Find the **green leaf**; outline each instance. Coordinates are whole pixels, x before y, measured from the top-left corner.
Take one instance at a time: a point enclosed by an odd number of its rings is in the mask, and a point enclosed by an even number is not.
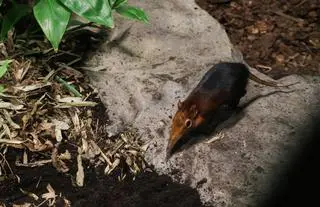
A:
[[[58,76],[55,76],[55,79],[61,83],[66,89],[77,97],[82,97],[82,94],[79,92],[77,90],[74,86],[68,83],[64,80]]]
[[[61,4],[62,3],[72,11],[78,15],[92,22],[99,24],[104,25],[108,27],[113,27],[113,21],[111,13],[111,8],[108,0],[60,0]]]
[[[13,7],[8,10],[8,11],[3,18],[0,35],[0,40],[4,41],[6,37],[9,30],[13,28],[13,26],[24,16],[28,14],[29,8],[27,5],[21,4],[13,4]]]
[[[5,89],[5,88],[1,83],[0,85],[0,93],[2,93]]]
[[[112,5],[118,0],[108,0],[110,6],[112,9]]]
[[[132,19],[141,21],[145,23],[148,23],[148,18],[144,11],[142,9],[127,5],[121,5],[116,9],[116,13],[117,12],[121,15],[129,18]]]
[[[62,38],[65,31],[71,15],[71,12],[66,8],[57,0],[40,0],[33,8],[34,15],[41,28],[55,50],[56,51],[57,51]]]
[[[112,5],[112,9],[115,9],[127,3],[127,0],[115,0],[115,2],[114,0],[112,4],[109,5]]]
[[[13,61],[11,60],[3,60],[5,61],[0,61],[0,78],[2,78],[5,74],[7,71],[9,64]]]

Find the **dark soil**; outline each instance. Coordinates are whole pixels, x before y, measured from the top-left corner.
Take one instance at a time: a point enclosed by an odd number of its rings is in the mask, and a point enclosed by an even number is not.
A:
[[[98,206],[119,207],[124,206],[128,207],[133,206],[179,206],[183,207],[192,206],[202,206],[197,191],[189,187],[174,182],[167,176],[160,176],[153,172],[146,172],[137,176],[134,181],[131,176],[121,182],[117,180],[116,172],[113,176],[105,176],[101,169],[90,166],[86,169],[85,182],[85,187],[74,187],[72,184],[72,176],[76,173],[68,174],[61,174],[54,168],[50,165],[35,168],[15,167],[14,162],[16,154],[12,154],[7,156],[10,162],[14,172],[20,177],[20,183],[19,185],[15,177],[10,177],[4,181],[0,182],[0,203],[3,202],[8,206],[12,206],[12,204],[22,204],[26,202],[30,202],[38,205],[41,201],[35,201],[21,192],[19,188],[34,193],[39,196],[47,192],[46,187],[49,182],[58,196],[61,192],[62,196],[57,199],[56,206],[63,206],[64,202],[62,198],[66,198],[71,202],[71,206]],[[76,170],[75,167],[71,172]],[[47,204],[42,205],[47,207]]]
[[[320,0],[292,0],[288,1],[268,0],[263,1],[245,0],[232,0],[228,3],[213,3],[218,0],[196,0],[197,3],[224,26],[229,36],[232,43],[240,49],[249,65],[270,76],[277,79],[290,74],[299,74],[320,75]],[[223,0],[219,2],[229,2]]]

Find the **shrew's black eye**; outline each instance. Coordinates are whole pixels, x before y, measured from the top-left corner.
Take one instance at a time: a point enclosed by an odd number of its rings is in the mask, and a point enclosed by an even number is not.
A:
[[[192,121],[189,119],[188,118],[185,122],[185,126],[188,128],[190,128],[192,125]]]

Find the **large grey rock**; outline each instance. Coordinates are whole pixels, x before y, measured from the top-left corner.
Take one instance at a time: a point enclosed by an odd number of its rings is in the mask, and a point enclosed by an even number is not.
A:
[[[179,97],[183,97],[205,70],[215,62],[223,60],[232,60],[232,46],[224,30],[218,22],[201,9],[192,1],[153,1],[132,1],[131,4],[141,6],[150,15],[150,26],[138,22],[134,23],[122,18],[117,18],[116,22],[117,26],[110,39],[112,43],[106,43],[96,55],[92,57],[88,64],[95,69],[105,69],[105,72],[92,73],[92,83],[101,89],[102,99],[110,111],[110,117],[114,122],[109,128],[110,133],[115,133],[122,129],[123,123],[136,122],[139,126],[154,127],[164,115],[169,116],[173,105]],[[122,42],[113,41],[122,35],[124,31],[131,27],[129,34]],[[158,118],[156,122],[150,114]]]
[[[301,81],[292,88],[297,90],[291,93],[277,93],[257,100],[248,107],[239,121],[228,128],[223,129],[224,137],[208,145],[204,140],[191,145],[181,152],[176,153],[169,161],[165,163],[165,151],[171,123],[169,116],[174,114],[178,100],[185,98],[209,67],[220,61],[242,61],[241,54],[235,52],[224,30],[219,23],[196,5],[193,0],[178,0],[174,1],[164,0],[151,0],[149,1],[130,1],[131,4],[138,5],[145,9],[150,16],[151,24],[146,25],[118,18],[116,20],[117,27],[109,42],[103,45],[87,64],[94,72],[88,72],[94,86],[98,88],[102,99],[108,110],[108,115],[113,123],[107,127],[111,135],[118,132],[128,125],[138,128],[144,139],[150,145],[145,157],[149,163],[154,165],[158,172],[171,175],[173,179],[186,183],[198,189],[203,202],[215,206],[245,206],[255,203],[258,198],[266,193],[270,177],[279,174],[281,168],[288,163],[287,155],[296,151],[301,140],[298,132],[305,122],[312,118],[312,114],[319,106],[320,83],[319,79],[307,78],[296,76],[286,77],[280,81],[284,83]],[[259,94],[268,94],[276,89],[267,87],[250,82],[248,88],[248,92],[242,101],[244,103]],[[131,25],[131,29],[127,37],[120,41],[115,40]],[[266,79],[263,75],[252,69],[252,72]],[[214,134],[206,139],[213,138]]]

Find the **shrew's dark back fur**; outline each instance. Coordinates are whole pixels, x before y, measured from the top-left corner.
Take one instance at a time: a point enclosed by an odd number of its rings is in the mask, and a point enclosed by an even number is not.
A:
[[[221,89],[230,90],[234,88],[235,86],[239,86],[246,85],[249,77],[249,71],[247,67],[241,63],[228,63],[222,62],[224,63],[219,63],[214,66],[207,71],[204,76],[200,81],[196,88],[196,89],[200,87],[203,89],[207,90],[216,89]]]
[[[194,99],[196,97],[201,97],[205,99],[214,99],[220,102],[230,102],[234,101],[235,105],[241,97],[245,95],[246,91],[246,86],[248,82],[249,76],[249,71],[247,67],[241,63],[223,62],[215,65],[206,72],[203,77],[198,84],[194,89],[189,96],[190,99]]]

